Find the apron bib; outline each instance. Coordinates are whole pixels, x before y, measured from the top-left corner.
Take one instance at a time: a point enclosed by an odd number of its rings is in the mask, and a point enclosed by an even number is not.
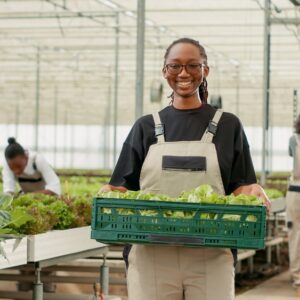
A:
[[[162,134],[157,135],[158,143],[150,146],[149,150],[141,170],[140,181],[141,190],[148,192],[167,194],[175,197],[179,196],[181,192],[190,190],[202,184],[207,184],[211,185],[214,191],[221,195],[225,194],[215,146],[212,141],[217,129],[218,122],[223,112],[217,111],[213,119],[209,125],[200,141],[191,141],[165,142],[163,130],[155,130]],[[158,113],[153,115],[156,129],[161,128],[162,126]]]
[[[36,192],[34,191],[44,190],[46,185],[46,183],[42,176],[42,175],[37,169],[35,161],[36,157],[34,157],[33,161],[33,165],[34,173],[30,175],[24,173],[19,176],[17,176],[17,179],[22,191],[25,193]]]

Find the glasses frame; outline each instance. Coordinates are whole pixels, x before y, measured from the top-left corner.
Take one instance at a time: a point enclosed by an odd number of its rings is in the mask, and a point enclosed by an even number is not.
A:
[[[168,63],[170,64],[165,64],[164,68],[165,68],[167,72],[171,75],[177,75],[181,73],[183,69],[184,68],[187,73],[190,74],[198,74],[195,72],[196,73],[188,71],[187,66],[190,65],[198,65],[200,67],[199,70],[199,74],[202,67],[206,67],[206,64],[202,63],[192,63],[186,64],[172,63]],[[178,72],[170,71],[170,65],[176,65],[180,66],[180,68]],[[198,69],[197,70],[198,72]]]

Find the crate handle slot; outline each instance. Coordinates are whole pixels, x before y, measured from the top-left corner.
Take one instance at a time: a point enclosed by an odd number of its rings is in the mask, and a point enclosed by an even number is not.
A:
[[[148,238],[149,241],[156,242],[166,242],[169,244],[186,244],[184,243],[193,244],[204,244],[204,240],[203,238],[187,237],[173,237],[161,235],[149,235]]]

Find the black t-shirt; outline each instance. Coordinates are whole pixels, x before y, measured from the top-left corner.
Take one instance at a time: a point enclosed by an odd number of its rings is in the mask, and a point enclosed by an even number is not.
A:
[[[256,178],[250,154],[249,147],[243,128],[238,118],[231,113],[223,112],[218,125],[217,133],[213,139],[216,149],[224,187],[226,194],[231,194],[238,186],[256,183]],[[153,115],[147,115],[138,119],[135,123],[125,141],[119,158],[111,179],[109,184],[125,186],[129,190],[140,190],[139,179],[142,166],[151,145],[157,142],[155,135]],[[216,109],[206,104],[197,109],[179,110],[170,105],[159,112],[160,117],[165,129],[165,140],[169,142],[178,141],[187,141],[200,140],[204,133],[209,123],[209,121],[213,119]]]

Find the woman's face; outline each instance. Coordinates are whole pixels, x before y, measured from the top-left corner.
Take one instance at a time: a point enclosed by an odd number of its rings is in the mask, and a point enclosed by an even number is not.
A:
[[[26,155],[17,155],[16,157],[7,161],[9,167],[16,176],[18,176],[22,174],[27,164],[27,160],[28,160]]]
[[[174,91],[174,97],[179,96],[185,98],[190,97],[198,93],[198,89],[203,80],[203,78],[207,76],[209,71],[208,67],[204,65],[205,62],[203,57],[200,54],[199,48],[193,44],[187,43],[178,43],[173,46],[170,50],[168,57],[166,59],[165,66],[163,69],[163,74],[172,90]],[[180,66],[181,71],[177,75],[175,70],[173,69]],[[186,65],[183,68],[179,65]],[[199,64],[204,64],[200,67]]]

